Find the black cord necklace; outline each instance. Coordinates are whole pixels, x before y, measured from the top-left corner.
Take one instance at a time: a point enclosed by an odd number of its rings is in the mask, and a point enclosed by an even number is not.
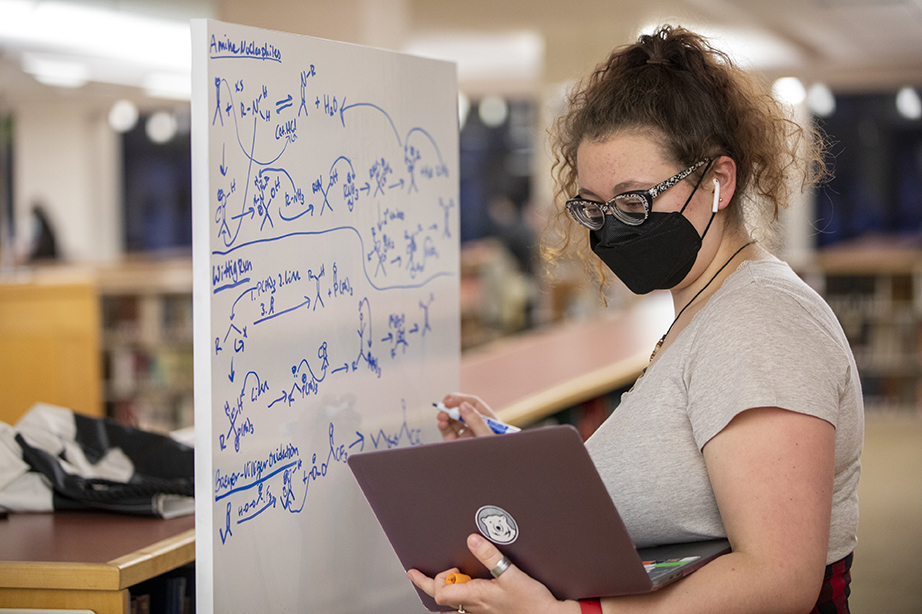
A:
[[[685,310],[690,306],[730,263],[738,255],[747,247],[756,241],[750,241],[737,250],[720,268],[714,275],[694,296],[679,312],[665,333],[657,343],[650,357],[650,363],[652,361],[664,343],[665,340],[672,329]]]

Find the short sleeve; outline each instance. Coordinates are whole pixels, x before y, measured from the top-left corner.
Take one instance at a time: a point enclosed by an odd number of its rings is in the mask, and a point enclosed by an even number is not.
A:
[[[699,450],[741,412],[757,407],[776,407],[821,418],[836,426],[840,396],[850,375],[849,358],[830,328],[832,315],[817,310],[815,304],[776,287],[748,284],[712,301],[696,317],[702,318],[687,357],[684,379],[688,394],[687,412]]]

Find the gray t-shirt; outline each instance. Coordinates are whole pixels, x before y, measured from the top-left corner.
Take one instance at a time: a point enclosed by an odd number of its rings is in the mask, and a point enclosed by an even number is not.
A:
[[[827,565],[854,551],[858,518],[857,488],[864,428],[863,402],[857,370],[848,342],[834,314],[820,296],[805,284],[785,263],[774,259],[742,263],[623,399],[619,407],[586,443],[589,451],[637,547],[726,536],[702,453],[705,444],[741,412],[755,407],[777,407],[822,418],[836,427],[834,489]]]

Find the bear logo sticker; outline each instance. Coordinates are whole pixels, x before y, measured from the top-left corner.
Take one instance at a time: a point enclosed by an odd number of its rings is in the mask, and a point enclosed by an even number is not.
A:
[[[513,543],[518,538],[518,529],[517,524],[512,516],[500,507],[487,505],[482,507],[476,512],[475,519],[476,524],[479,530],[486,538],[495,543],[501,545],[505,545]]]

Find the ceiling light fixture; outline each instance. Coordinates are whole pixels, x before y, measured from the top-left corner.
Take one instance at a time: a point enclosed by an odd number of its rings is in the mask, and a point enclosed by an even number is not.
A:
[[[807,93],[801,81],[795,77],[784,77],[776,80],[773,84],[772,89],[772,93],[775,98],[781,102],[795,107],[801,104],[805,100]]]
[[[187,69],[190,65],[191,42],[188,23],[157,19],[78,4],[52,1],[38,2],[31,0],[0,0],[0,41],[26,46],[36,46],[60,53],[79,54],[146,65]]]
[[[922,118],[922,102],[917,91],[910,87],[904,87],[897,92],[896,101],[896,106],[899,113],[906,119],[915,120]]]
[[[72,87],[79,86],[88,80],[141,87],[145,78],[152,73],[179,75],[174,81],[186,80],[184,94],[178,94],[175,87],[161,90],[157,96],[190,99],[191,39],[187,22],[154,18],[82,4],[58,1],[0,0],[0,46],[23,53],[23,68],[43,82]]]
[[[132,102],[128,100],[118,100],[111,108],[108,117],[109,124],[112,129],[120,133],[124,133],[133,129],[137,123],[139,118],[139,112],[137,106]]]
[[[830,117],[835,113],[836,107],[836,102],[834,94],[828,86],[823,83],[818,82],[811,85],[807,92],[807,102],[812,112],[819,117]]]
[[[150,116],[147,121],[145,126],[146,134],[151,141],[158,144],[163,144],[169,141],[175,136],[177,129],[177,123],[173,114],[165,111],[159,111]]]
[[[23,71],[30,74],[38,81],[46,85],[70,88],[77,88],[86,84],[89,79],[89,69],[85,63],[55,56],[47,56],[39,54],[25,53],[22,58],[22,67]]]
[[[505,122],[508,116],[508,106],[505,100],[498,96],[487,96],[479,103],[478,110],[479,117],[482,123],[487,126],[493,128],[500,126]]]

